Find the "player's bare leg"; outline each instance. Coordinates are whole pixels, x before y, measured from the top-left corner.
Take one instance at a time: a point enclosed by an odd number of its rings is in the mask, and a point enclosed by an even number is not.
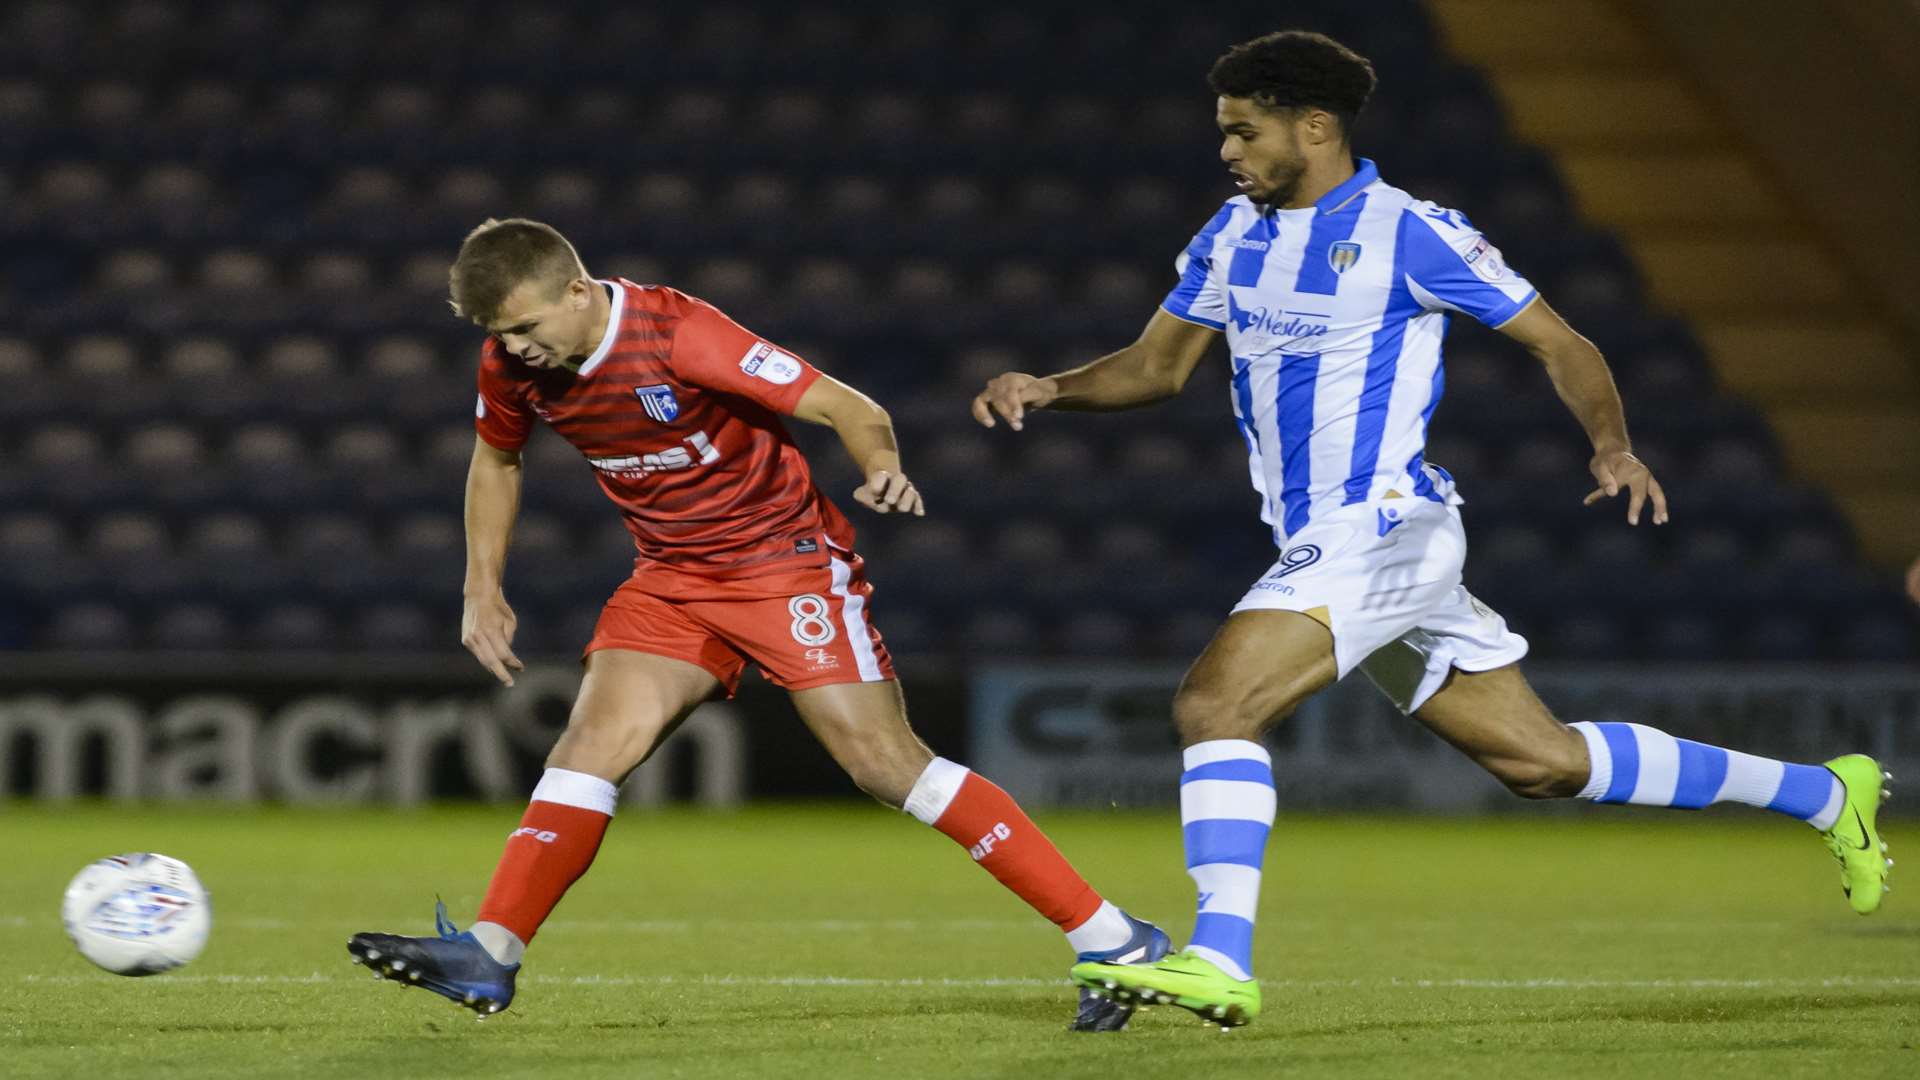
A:
[[[1290,611],[1248,611],[1233,615],[1226,621],[1183,678],[1173,704],[1174,722],[1184,748],[1213,740],[1259,740],[1267,730],[1292,713],[1302,701],[1334,682],[1337,676],[1331,631],[1314,616]]]
[[[1580,733],[1559,721],[1538,698],[1515,664],[1473,674],[1455,669],[1435,694],[1414,715],[1416,719],[1498,779],[1516,795],[1532,799],[1570,797],[1579,794],[1591,774],[1587,743]]]
[[[907,720],[904,697],[897,679],[868,683],[840,683],[797,691],[791,697],[804,723],[859,789],[891,807],[903,809],[913,786],[936,756],[912,730]]]
[[[506,1008],[512,1000],[514,980],[524,948],[570,886],[590,866],[613,814],[618,786],[720,683],[709,672],[688,662],[625,650],[603,649],[588,655],[585,677],[567,727],[548,758],[547,768],[517,829],[509,837],[473,928],[459,934],[442,909],[437,913],[438,939],[373,933],[356,934],[349,942],[350,954],[386,978],[430,989],[475,1010],[482,1017]]]
[[[1720,802],[1738,802],[1780,812],[1804,821],[1820,831],[1841,867],[1843,888],[1855,912],[1868,915],[1878,908],[1892,862],[1877,832],[1876,819],[1887,777],[1869,757],[1849,754],[1820,766],[1785,763],[1669,736],[1645,725],[1616,723],[1564,725],[1555,718],[1530,687],[1515,664],[1480,673],[1453,671],[1440,690],[1413,715],[1423,724],[1485,768],[1517,794],[1529,798],[1582,797],[1602,802],[1693,808]]]
[[[1225,1027],[1247,1023],[1261,1011],[1259,988],[1252,975],[1252,940],[1265,846],[1274,817],[1275,799],[1270,758],[1259,738],[1311,695],[1335,681],[1337,673],[1332,634],[1314,615],[1288,611],[1245,611],[1230,617],[1187,673],[1174,699],[1174,719],[1183,747],[1181,804],[1187,866],[1200,894],[1192,942],[1182,954],[1147,968],[1085,963],[1072,969],[1075,980],[1125,1001],[1176,1004]]]
[[[1166,935],[1150,924],[1129,916],[1090,887],[1008,794],[991,782],[952,761],[936,757],[911,729],[898,682],[890,681],[834,684],[797,691],[791,696],[805,724],[861,789],[888,805],[905,810],[967,848],[974,860],[1033,908],[1061,928],[1080,960],[1146,961],[1160,959],[1169,947]],[[1131,1004],[1106,1002],[1084,995],[1072,1030],[1109,1031],[1123,1028],[1132,1010]]]
[[[583,682],[565,729],[547,758],[546,768],[569,770],[595,776],[619,786],[697,706],[711,697],[721,684],[705,669],[682,660],[621,649],[601,649],[587,656]]]

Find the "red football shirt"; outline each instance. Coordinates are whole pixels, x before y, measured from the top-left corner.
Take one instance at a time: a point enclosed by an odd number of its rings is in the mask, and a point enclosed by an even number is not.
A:
[[[725,581],[727,593],[778,596],[790,591],[782,578],[827,566],[829,545],[843,552],[852,549],[853,526],[814,486],[806,461],[781,422],[821,373],[804,360],[755,336],[712,306],[672,288],[608,281],[612,304],[607,335],[577,371],[531,368],[490,336],[482,348],[476,426],[479,437],[500,450],[517,451],[525,444],[534,418],[542,419],[586,457],[606,495],[619,507],[638,548],[636,572],[649,592],[676,598],[712,597],[716,581]]]

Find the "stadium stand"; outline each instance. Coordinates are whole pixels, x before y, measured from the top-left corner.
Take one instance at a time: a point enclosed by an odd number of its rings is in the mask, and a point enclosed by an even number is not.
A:
[[[0,18],[0,521],[0,649],[457,650],[463,491],[478,333],[447,312],[444,270],[463,233],[486,215],[536,215],[574,236],[592,269],[685,287],[869,391],[892,409],[932,514],[923,522],[855,516],[879,591],[877,621],[900,652],[927,657],[1189,655],[1270,557],[1216,364],[1181,399],[1136,415],[1037,421],[1021,439],[972,427],[965,403],[989,373],[1060,368],[1127,342],[1172,280],[1171,259],[1229,191],[1217,162],[1203,72],[1216,53],[1278,17],[1267,5],[1213,4],[1167,29],[1152,5],[1122,2],[1065,15],[998,1],[917,11],[886,5],[627,9],[577,3],[517,6],[243,3],[8,4]],[[1675,524],[1656,532],[1616,528],[1617,509],[1583,510],[1585,445],[1539,370],[1499,336],[1456,321],[1431,456],[1460,476],[1475,544],[1467,579],[1549,658],[1878,659],[1911,655],[1912,617],[1859,560],[1847,525],[1821,493],[1789,479],[1762,417],[1718,386],[1692,328],[1648,304],[1640,272],[1615,237],[1580,219],[1552,160],[1509,136],[1500,105],[1478,74],[1449,60],[1414,0],[1289,5],[1285,22],[1327,30],[1373,57],[1383,85],[1355,140],[1391,182],[1466,211],[1613,362],[1641,448],[1674,498]],[[507,584],[528,653],[573,651],[632,556],[626,537],[572,450],[545,433],[529,448],[526,501]],[[828,438],[800,431],[827,492],[843,502],[855,481]]]

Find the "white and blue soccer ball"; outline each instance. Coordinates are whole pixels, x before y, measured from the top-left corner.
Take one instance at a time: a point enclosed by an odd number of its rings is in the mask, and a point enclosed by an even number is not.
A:
[[[180,967],[197,957],[208,942],[212,914],[208,895],[191,868],[182,861],[153,853],[132,853],[99,859],[75,875],[63,896],[62,919],[67,933],[83,956],[108,972],[130,976],[152,975]]]

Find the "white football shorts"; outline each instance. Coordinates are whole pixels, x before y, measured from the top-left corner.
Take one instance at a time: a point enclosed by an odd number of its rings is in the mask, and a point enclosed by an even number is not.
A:
[[[1478,673],[1519,661],[1527,652],[1527,640],[1510,630],[1502,617],[1470,594],[1461,581],[1467,541],[1455,497],[1445,504],[1423,498],[1397,498],[1345,507],[1309,524],[1290,537],[1278,560],[1234,607],[1233,612],[1279,610],[1314,613],[1321,608],[1332,632],[1339,677],[1359,667],[1402,712],[1413,713],[1440,688],[1452,668]]]

